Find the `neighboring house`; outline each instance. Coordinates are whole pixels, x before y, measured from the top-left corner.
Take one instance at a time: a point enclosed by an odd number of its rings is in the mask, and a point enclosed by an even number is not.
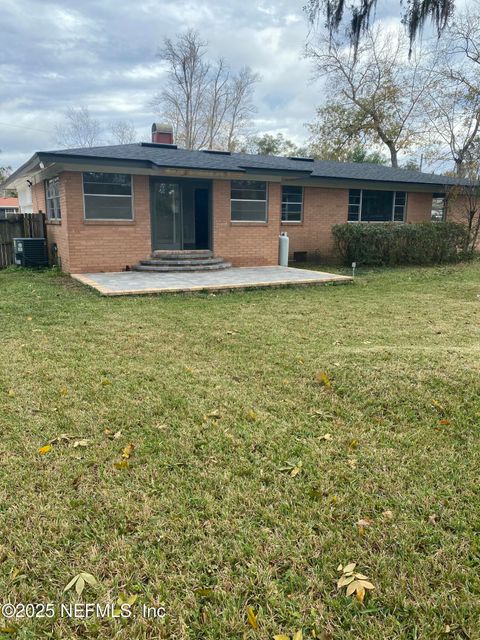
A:
[[[425,221],[441,216],[445,193],[456,181],[452,178],[370,164],[318,161],[307,158],[270,157],[208,150],[195,151],[176,148],[169,128],[154,124],[152,128],[152,142],[55,151],[39,152],[10,176],[6,184],[23,193],[28,185],[31,189],[33,211],[46,211],[49,246],[57,251],[62,268],[68,272],[118,271],[131,268],[154,251],[186,251],[210,249],[215,256],[222,257],[237,266],[278,264],[278,237],[281,231],[289,234],[291,257],[303,254],[325,261],[335,259],[331,227],[337,223],[366,221],[407,223]]]
[[[0,197],[0,219],[4,219],[9,215],[11,215],[19,213],[19,205],[18,198],[14,197]]]

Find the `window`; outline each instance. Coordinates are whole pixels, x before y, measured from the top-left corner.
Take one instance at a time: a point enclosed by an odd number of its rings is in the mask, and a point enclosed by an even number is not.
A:
[[[60,178],[56,177],[45,181],[47,216],[47,220],[61,220],[61,212],[59,190],[59,179]]]
[[[361,190],[359,189],[350,189],[349,193],[348,216],[348,221],[353,222],[403,222],[405,218],[406,203],[407,199],[406,192],[400,191],[395,192],[389,191]]]
[[[432,201],[432,205],[431,220],[434,222],[441,222],[445,220],[446,208],[446,193],[433,193]]]
[[[282,186],[282,222],[302,222],[303,195],[303,188],[296,186]]]
[[[84,172],[83,176],[84,198],[84,205],[85,219],[90,220],[133,220],[131,175],[126,174],[91,172]]]
[[[231,221],[254,222],[267,222],[267,187],[265,182],[246,180],[235,180],[231,182]]]

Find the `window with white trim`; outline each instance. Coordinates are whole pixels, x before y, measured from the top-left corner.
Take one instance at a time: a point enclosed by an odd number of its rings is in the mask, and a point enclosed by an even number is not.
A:
[[[282,222],[302,222],[303,204],[303,187],[297,186],[284,185],[282,188]]]
[[[267,222],[267,183],[263,181],[243,180],[233,180],[231,183],[231,220],[241,222]]]
[[[441,222],[445,220],[446,214],[446,193],[433,193],[432,200],[432,207],[431,218],[432,222]]]
[[[375,190],[349,189],[348,221],[353,222],[403,222],[405,218],[407,195],[405,191],[387,191]]]
[[[61,220],[61,213],[59,189],[59,178],[56,177],[51,179],[47,179],[45,182],[46,206],[47,212],[47,220]]]
[[[132,194],[132,184],[131,175],[117,173],[83,172],[84,206],[85,219],[90,220],[133,220]]]

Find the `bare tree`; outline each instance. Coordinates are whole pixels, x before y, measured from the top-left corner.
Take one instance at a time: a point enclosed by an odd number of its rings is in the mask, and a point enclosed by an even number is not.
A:
[[[414,52],[412,59],[408,60],[408,43],[403,35],[397,32],[381,32],[378,28],[368,32],[360,43],[357,51],[337,41],[330,42],[328,35],[319,41],[318,47],[307,47],[307,55],[313,62],[316,76],[326,78],[327,103],[317,110],[317,121],[310,126],[312,134],[322,139],[331,139],[337,147],[353,145],[384,146],[388,149],[391,165],[398,168],[398,154],[418,143],[423,134],[421,99],[432,80],[432,71],[423,69],[422,54]]]
[[[193,149],[226,147],[231,148],[240,131],[254,111],[252,100],[253,87],[260,77],[245,66],[236,76],[231,74],[223,57],[214,63],[206,59],[207,45],[195,30],[190,30],[178,36],[175,41],[167,37],[158,57],[167,65],[168,71],[167,82],[163,90],[155,96],[152,103],[162,119],[172,124],[176,140],[184,147]]]
[[[480,140],[480,10],[475,11],[469,9],[459,14],[445,34],[439,54],[439,59],[433,70],[435,75],[435,82],[431,84],[424,97],[424,110],[429,119],[431,134],[430,156],[442,162],[453,160],[456,175],[462,177],[470,172],[471,162],[475,164]]]
[[[64,113],[64,121],[56,125],[55,131],[57,142],[60,146],[68,148],[75,148],[92,147],[101,144],[101,137],[102,131],[100,122],[92,117],[87,106],[76,108],[71,107]]]
[[[136,129],[133,124],[127,121],[123,120],[119,120],[110,124],[111,144],[130,144],[136,142],[137,138],[137,133]]]
[[[244,131],[253,115],[256,111],[252,98],[254,85],[260,81],[260,75],[252,71],[248,66],[244,66],[232,80],[230,86],[229,97],[229,101],[226,120],[227,124],[227,132],[226,149],[233,152],[238,145],[238,138]]]
[[[345,20],[345,16],[349,13],[349,23],[347,30],[355,55],[362,37],[368,33],[371,17],[375,12],[377,0],[317,0],[307,0],[304,9],[312,26],[316,27],[323,17],[328,30],[330,41],[337,34]],[[429,18],[436,27],[439,37],[445,28],[454,11],[454,0],[409,0],[405,2],[398,0],[399,9],[403,4],[402,22],[406,25],[410,41],[410,53],[414,41]]]

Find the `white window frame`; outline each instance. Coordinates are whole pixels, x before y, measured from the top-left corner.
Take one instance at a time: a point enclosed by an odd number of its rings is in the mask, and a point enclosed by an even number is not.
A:
[[[135,221],[134,194],[134,184],[133,175],[126,173],[117,171],[113,172],[99,171],[86,171],[82,173],[82,191],[83,205],[84,221],[89,222],[122,222],[129,223]],[[85,196],[111,197],[130,198],[131,200],[131,216],[128,218],[97,218],[99,217],[92,218],[86,216]],[[95,173],[129,175],[130,177],[130,182],[131,192],[130,196],[121,194],[93,194],[85,193],[84,174],[87,173]]]
[[[296,185],[282,185],[282,190],[281,213],[281,224],[303,224],[304,206],[304,187]],[[300,213],[300,220],[293,220],[283,219],[283,205],[285,204],[287,205],[292,203],[285,202],[283,199],[283,191],[284,187],[290,187],[292,186],[301,189],[301,199],[300,206],[301,204]],[[299,203],[294,203],[297,204]]]
[[[60,197],[60,180],[58,176],[52,178],[46,179],[44,183],[45,193],[45,199],[47,219],[49,221],[60,221],[62,218],[61,206]],[[49,196],[48,191],[49,183],[57,183],[58,195],[54,196]],[[58,200],[58,208],[56,211],[52,201]]]
[[[240,179],[238,180],[230,180],[230,222],[233,224],[257,224],[261,225],[268,224],[268,206],[269,184],[266,180],[258,180]],[[233,220],[232,215],[232,202],[260,202],[265,204],[265,220]],[[265,200],[253,199],[231,198],[232,184],[235,182],[260,182],[265,183]]]
[[[391,218],[390,220],[374,221],[362,221],[363,197],[363,193],[364,189],[349,189],[349,197],[347,209],[347,222],[353,224],[361,222],[372,224],[388,224],[394,222],[398,224],[404,223],[406,218],[408,202],[408,191],[393,191]],[[348,220],[349,213],[348,209],[350,206],[350,190],[355,190],[360,191],[360,201],[359,205],[353,205],[359,207],[358,214],[359,212],[358,220]],[[405,203],[403,207],[403,216],[402,220],[395,220],[395,210],[397,193],[405,193]],[[385,191],[378,189],[365,189],[368,191]]]

